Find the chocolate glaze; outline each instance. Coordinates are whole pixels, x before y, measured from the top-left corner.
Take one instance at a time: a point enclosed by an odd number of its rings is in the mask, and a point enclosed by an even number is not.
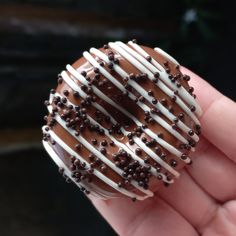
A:
[[[76,94],[74,89],[60,77],[58,85],[56,89],[56,95],[51,94],[51,100],[49,104],[47,103],[52,109],[48,116],[47,125],[51,132],[55,133],[60,139],[74,151],[80,155],[89,165],[89,168],[77,167],[73,164],[76,158],[74,157],[58,143],[54,141],[44,128],[44,141],[49,144],[64,164],[71,172],[71,176],[67,176],[78,182],[82,182],[88,185],[91,191],[90,183],[98,187],[94,192],[103,192],[103,197],[107,198],[112,197],[123,196],[122,191],[118,191],[92,173],[96,170],[115,183],[119,188],[132,192],[144,198],[145,192],[137,188],[133,182],[138,184],[141,188],[155,192],[161,184],[169,185],[167,182],[174,178],[173,173],[169,171],[158,163],[147,153],[147,149],[158,155],[159,158],[163,160],[176,171],[180,170],[186,165],[185,161],[173,154],[147,134],[146,129],[150,130],[173,147],[183,153],[183,159],[189,155],[190,148],[195,146],[195,142],[191,133],[200,134],[200,126],[189,116],[189,112],[182,108],[175,102],[175,98],[169,96],[158,87],[156,83],[152,81],[130,61],[125,58],[112,47],[98,49],[102,52],[109,58],[110,62],[106,63],[95,54],[91,53],[92,57],[121,84],[125,87],[127,92],[133,94],[144,104],[153,110],[153,114],[157,115],[171,127],[171,126],[185,139],[189,141],[188,146],[172,135],[169,129],[165,128],[154,120],[128,95],[123,92],[118,88],[84,57],[77,60],[72,66],[79,73],[83,75],[89,83],[97,88],[114,102],[127,111],[140,122],[148,128],[138,127],[134,120],[131,119],[111,105],[101,97],[97,96],[91,86],[85,86],[68,71],[66,72],[70,79],[82,89],[87,95],[86,100]],[[180,71],[178,65],[164,55],[148,47],[140,46],[150,57],[144,59],[152,63],[152,59],[160,64],[167,72],[172,82],[181,86],[192,96],[192,90],[189,86],[185,77]],[[141,94],[131,86],[127,86],[127,81],[114,69],[114,65],[119,65],[129,76],[133,80],[144,89],[146,90],[151,98],[164,106],[175,116],[180,118],[183,123],[190,128],[190,135],[178,127],[178,120],[174,122],[167,118],[165,114],[156,110],[154,100],[153,104],[142,98],[143,94]],[[79,132],[75,135],[82,138],[97,150],[108,160],[116,165],[116,168],[122,171],[122,175],[117,173],[92,152],[88,146],[79,142],[68,130]],[[126,153],[122,153],[119,145],[114,144],[111,137],[123,144],[130,150],[147,164],[147,168],[140,162],[134,163],[134,159]],[[107,111],[111,116],[109,117],[92,105],[96,102]],[[140,145],[131,138],[132,134],[135,140],[140,140],[144,144],[148,146],[144,150]],[[100,128],[91,124],[88,118],[91,118],[101,125]],[[65,123],[66,128],[56,121],[54,117],[61,117],[61,121]],[[149,165],[156,169],[157,177],[151,173]],[[111,133],[109,137],[102,131],[101,127]],[[120,124],[115,126],[111,120],[112,117]],[[130,49],[135,50],[131,44],[127,44]],[[163,182],[163,176],[167,177],[167,181]],[[166,84],[169,89],[173,90],[172,87]],[[191,106],[184,101],[184,105]],[[157,76],[158,81],[162,79]],[[82,190],[88,193],[84,188]]]

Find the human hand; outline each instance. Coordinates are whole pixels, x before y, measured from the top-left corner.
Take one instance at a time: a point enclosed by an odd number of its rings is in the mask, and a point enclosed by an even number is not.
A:
[[[197,235],[210,236],[236,236],[236,126],[236,105],[232,100],[228,99],[199,77],[186,69],[182,68],[182,72],[191,76],[190,85],[194,87],[201,106],[203,110],[203,114],[200,119],[203,133],[200,142],[196,148],[196,152],[192,154],[193,160],[192,166],[187,167],[182,171],[181,176],[173,185],[168,188],[163,186],[158,191],[154,197],[143,201],[133,203],[130,199],[111,199],[106,201],[91,197],[90,198],[97,209],[111,225],[119,235],[131,236],[129,235],[141,236],[146,235],[150,236],[154,235],[159,236],[193,236]]]

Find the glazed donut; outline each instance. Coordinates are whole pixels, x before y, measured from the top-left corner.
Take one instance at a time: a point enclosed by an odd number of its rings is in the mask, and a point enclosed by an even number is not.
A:
[[[48,153],[58,166],[61,174],[65,177],[67,182],[74,182],[84,193],[93,195],[103,199],[118,197],[128,197],[134,200],[143,200],[154,195],[161,185],[170,186],[180,175],[180,170],[186,165],[190,165],[192,161],[189,156],[194,151],[201,132],[201,127],[198,118],[201,114],[201,109],[196,100],[194,89],[187,84],[191,77],[181,73],[179,63],[160,48],[152,48],[139,45],[135,39],[126,44],[121,42],[111,42],[99,49],[93,48],[84,52],[82,57],[73,64],[66,67],[58,76],[58,84],[56,88],[51,90],[49,100],[45,104],[49,112],[45,119],[47,124],[43,128],[43,144]]]

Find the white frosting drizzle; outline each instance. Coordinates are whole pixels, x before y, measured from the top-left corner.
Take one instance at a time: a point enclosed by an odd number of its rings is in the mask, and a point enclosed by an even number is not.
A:
[[[84,187],[87,190],[91,192],[89,193],[96,197],[100,197],[102,199],[107,200],[105,199],[115,198],[117,197],[115,193],[112,193],[102,189],[97,185],[92,182],[87,182],[84,180],[80,180],[80,182],[78,184],[73,178],[69,177],[71,176],[71,172],[68,168],[63,162],[58,155],[51,146],[48,142],[44,141],[43,140],[43,144],[45,148],[48,152],[49,154],[58,166],[59,167],[63,168],[64,172],[68,178],[69,178],[78,186]],[[44,133],[49,132],[44,129]],[[81,173],[85,172],[86,171],[81,171]],[[44,125],[43,129],[45,127]]]
[[[123,171],[119,168],[105,156],[92,145],[85,139],[80,135],[81,136],[76,136],[74,131],[66,126],[65,121],[61,119],[57,114],[54,118],[65,130],[69,133],[78,141],[84,146],[92,153],[96,156],[104,163],[108,166],[115,172],[121,176],[122,176]],[[152,196],[153,194],[150,190],[146,190],[138,185],[134,180],[131,180],[131,184],[139,190],[144,193],[148,195],[148,196]],[[48,109],[51,114],[52,111],[52,107],[48,105]]]
[[[90,116],[87,113],[87,118],[89,119],[91,123],[97,125],[101,128],[105,130],[104,131],[107,137],[108,137],[119,147],[123,149],[132,156],[132,158],[136,160],[140,163],[145,166],[149,166],[144,162],[144,160],[137,156],[133,151],[129,149],[129,147],[122,143],[118,141],[111,135],[110,135],[108,130],[97,122]],[[159,157],[160,158],[155,158],[155,161],[161,165],[170,172],[177,177],[179,177],[180,174],[171,167]],[[168,183],[170,184],[174,182],[174,180],[168,180],[166,176],[165,175],[161,173],[157,173],[157,171],[151,165],[151,172],[154,176],[158,176],[161,175],[164,182]],[[142,147],[145,151],[147,148],[142,142],[139,138],[136,138],[136,142],[138,143],[142,143]],[[59,94],[57,93],[53,96],[52,94],[50,97],[50,102],[52,102],[54,96],[58,96],[62,98],[63,97]],[[124,130],[122,130],[123,134],[127,136],[128,132]],[[69,101],[67,103],[73,106],[77,106],[76,105]],[[115,124],[117,123],[116,121]]]
[[[95,168],[93,174],[110,186],[123,194],[132,198],[136,198],[139,200],[143,200],[147,198],[148,197],[153,196],[151,195],[141,196],[136,194],[121,187],[118,187],[117,183],[116,183],[97,170]],[[51,130],[48,131],[48,132],[52,138],[54,140],[67,152],[71,155],[75,156],[80,161],[85,163],[87,168],[89,168],[89,163],[85,160],[77,153],[72,149],[65,143]],[[143,188],[142,191],[143,192],[144,192]],[[45,127],[44,130],[45,132]],[[138,187],[140,188],[139,185]],[[148,193],[148,190],[147,191]]]
[[[164,140],[158,137],[154,132],[147,128],[143,131],[147,134],[154,139],[162,146],[170,152],[180,158],[183,161],[187,163],[190,163],[191,159],[187,157],[187,159],[183,160],[181,158],[181,157],[183,153],[178,150],[173,146],[168,143]],[[117,104],[115,103],[109,98],[104,94],[102,93],[100,97],[111,105],[115,107],[117,109],[122,112],[136,123],[137,126],[142,126],[142,124],[138,119],[128,112],[127,111],[123,112],[124,109]],[[62,73],[63,79],[65,75],[63,71]],[[64,80],[67,81],[68,79],[68,78]],[[96,91],[94,91],[95,93],[96,95]]]
[[[64,170],[64,174],[69,178],[79,187],[83,187],[91,192],[91,194],[95,196],[96,197],[101,197],[105,199],[104,196],[101,195],[96,193],[94,190],[95,185],[92,186],[92,183],[88,183],[84,184],[83,180],[82,182],[82,179],[80,183],[77,183],[74,179],[70,177],[71,173],[71,171],[69,169],[60,158],[56,153],[52,147],[50,146],[48,142],[44,141],[43,142],[44,147],[49,154],[50,156],[57,165],[59,167],[63,169]],[[47,133],[47,130],[46,132],[45,127],[43,127],[43,132],[46,133]]]
[[[54,150],[48,142],[44,141],[43,140],[43,144],[45,148],[58,167],[62,168],[67,177],[71,179],[76,185],[80,187],[80,186],[85,188],[85,189],[89,190],[92,195],[96,197],[99,197],[105,200],[105,199],[112,198],[116,198],[115,194],[102,189],[98,186],[92,183],[93,182],[87,183],[89,182],[85,183],[86,182],[82,180],[78,183],[72,178],[69,176],[71,176],[71,172],[61,159]],[[44,133],[48,133],[49,132],[45,130],[46,125],[45,127],[44,125],[43,130]]]
[[[178,157],[183,161],[186,163],[190,163],[191,161],[189,157],[188,157],[184,160],[181,159],[181,157],[183,153],[181,152],[164,140],[158,137],[154,132],[147,128],[143,130],[145,131],[144,132],[154,139],[162,146],[167,150]],[[120,111],[136,123],[137,126],[142,126],[142,123],[135,117],[131,114],[116,103],[115,103],[108,97],[100,91],[99,90],[99,94],[97,90],[98,89],[94,89],[94,93],[111,105]],[[85,85],[87,81],[86,81],[82,75],[81,75],[72,67],[68,65],[67,64],[67,68],[70,73],[81,82],[84,80],[85,80]],[[64,70],[61,74],[64,80],[70,82],[68,81],[70,78]],[[80,81],[81,77],[83,77],[83,80],[81,80]],[[97,87],[93,86],[91,87],[95,88]]]
[[[182,98],[185,102],[189,103],[189,105],[192,105],[196,107],[196,114],[200,116],[202,112],[200,107],[199,105],[193,97],[187,91],[183,86],[179,87],[174,83],[173,83],[168,79],[168,75],[165,70],[163,66],[160,64],[153,58],[152,58],[151,62],[145,60],[145,66],[153,72],[153,73],[158,72],[160,73],[160,79],[170,87],[174,90],[176,90],[180,93],[178,93]],[[144,57],[144,59],[149,56],[150,56],[144,49],[137,44],[130,41],[128,44],[130,45],[139,53]],[[172,60],[170,60],[170,54],[169,56],[166,52],[164,56],[163,50],[159,49],[160,50],[154,50],[156,51],[160,54],[162,55],[170,61],[172,61],[174,64],[179,65],[171,56]],[[141,61],[140,61],[141,63],[143,62]],[[158,71],[156,70],[157,68],[158,70]]]
[[[157,47],[153,49],[158,52],[158,53],[162,55],[166,58],[173,63],[177,65],[180,65],[178,61],[171,56],[166,52],[160,48]]]
[[[138,91],[147,101],[161,111],[163,115],[173,122],[175,118],[178,118],[160,103],[154,104],[152,104],[152,98],[149,96],[147,91],[142,88],[139,84],[132,80],[128,80],[127,83],[128,84]],[[186,144],[189,142],[180,134],[180,133],[175,130],[172,129],[172,128],[165,120],[158,116],[154,114],[150,113],[150,116],[154,119],[163,127],[169,132],[182,142]],[[90,51],[92,53],[103,60],[104,61],[108,63],[109,59],[106,54],[95,48],[91,48]],[[126,71],[125,71],[118,65],[114,64],[113,67],[116,72],[122,77],[125,78],[129,76]],[[182,121],[178,121],[178,127],[183,131],[188,134],[188,133],[191,129],[185,125]],[[137,104],[140,107],[145,111],[149,111],[149,113],[151,109],[148,106],[143,103],[138,101]],[[195,142],[199,142],[199,138],[195,133],[192,137]]]
[[[181,159],[182,153],[174,147],[168,143],[164,140],[158,137],[154,132],[147,128],[143,131],[153,138],[162,146],[170,152],[178,157],[183,161],[187,163],[189,163],[191,160],[188,158],[184,160]],[[102,74],[111,81],[116,80],[116,84],[118,84],[119,83],[119,88],[120,86],[122,91],[126,91],[125,88],[113,77],[102,67],[99,64],[88,52],[84,52],[83,54],[84,56],[91,64],[99,69],[101,74]],[[126,110],[120,106],[116,103],[113,102],[113,101],[100,91],[100,94],[102,94],[104,100],[122,112],[128,117],[134,121],[137,125],[138,126],[142,126],[142,123],[134,116]],[[130,97],[135,96],[130,93]],[[95,89],[94,92],[95,93],[96,93]],[[94,87],[96,86],[91,86]]]
[[[175,156],[181,157],[182,153],[176,149],[168,143],[160,138],[150,130],[148,129],[143,130],[151,137],[155,139],[156,141],[158,138],[160,145],[161,145],[169,151],[173,153],[173,151]],[[66,81],[69,86],[71,85],[73,89],[73,90],[81,92],[82,91],[81,95],[84,96],[83,93],[84,93],[79,87],[79,86],[74,83],[70,78],[68,74],[64,71],[61,74],[62,78]],[[164,162],[163,162],[161,158],[157,155],[156,156],[155,160],[157,160],[159,159],[158,163],[164,167],[165,169],[168,164]],[[79,73],[72,67],[67,66],[67,68],[71,74],[73,74],[75,77],[77,72],[78,75]],[[103,111],[105,111],[105,114],[111,117],[111,121],[114,121],[114,123],[117,123],[113,117],[103,108]],[[170,172],[177,177],[180,175],[172,168],[174,170]],[[135,120],[137,125],[140,126],[143,124],[140,122],[135,118],[132,119]],[[123,134],[128,135],[129,132],[125,131],[122,127],[121,132],[122,130]],[[190,158],[185,159],[187,160],[182,160],[188,163],[191,161]],[[148,147],[145,147],[145,151],[147,151]],[[137,139],[135,139],[134,140],[137,144]],[[78,90],[77,88],[78,86]]]
[[[122,48],[122,46],[121,42],[117,42],[115,43],[109,43],[109,45],[112,49],[116,51],[132,64],[138,69],[144,73],[145,73],[149,76],[147,77],[152,80],[155,79],[154,74],[148,69],[143,65],[145,60],[145,59],[133,50],[132,49],[128,47],[127,51]],[[176,96],[176,103],[187,113],[189,117],[191,117],[193,121],[197,124],[201,124],[200,123],[196,116],[190,110],[187,106],[178,96],[173,93],[175,92],[171,90],[160,80],[157,84],[158,87],[166,94],[170,97]],[[141,60],[143,64],[141,64],[136,58],[138,57],[140,61]],[[128,52],[129,50],[129,54]]]
[[[154,118],[156,121],[158,123],[174,136],[182,142],[186,144],[189,142],[181,135],[175,130],[173,130],[171,126],[164,120],[158,116],[154,114],[150,113],[150,116]],[[127,82],[134,87],[139,92],[151,103],[151,100],[150,96],[147,95],[147,90],[146,92],[143,88],[133,81],[132,82],[131,80]],[[136,104],[144,111],[151,111],[150,107],[139,101]],[[120,72],[117,72],[124,77],[126,77],[129,75],[119,67],[116,65],[114,65],[114,69]],[[108,72],[106,77],[113,83],[115,80],[117,83],[117,80],[109,73]],[[128,96],[133,100],[137,97],[130,92]],[[119,88],[122,88],[122,91],[126,91],[126,90],[122,84],[118,82],[119,86]],[[159,105],[155,107],[159,107],[161,112],[165,112],[165,110],[158,104]],[[94,61],[91,61],[91,58],[89,58],[89,62],[94,63]],[[95,52],[96,54],[98,53],[96,52]]]

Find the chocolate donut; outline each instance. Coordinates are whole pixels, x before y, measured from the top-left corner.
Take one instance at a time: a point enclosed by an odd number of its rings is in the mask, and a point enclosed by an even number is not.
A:
[[[194,150],[201,131],[200,123],[197,117],[201,114],[201,109],[196,101],[196,97],[193,93],[194,89],[188,85],[189,76],[181,73],[179,64],[175,59],[159,48],[152,49],[148,47],[139,45],[134,39],[126,44],[121,42],[112,42],[100,49],[92,48],[72,65],[67,65],[65,70],[58,75],[58,87],[51,90],[49,100],[44,102],[49,112],[45,119],[47,123],[43,128],[43,145],[51,157],[59,167],[60,173],[65,177],[67,182],[74,182],[84,193],[89,194],[105,199],[117,197],[128,197],[134,200],[143,200],[154,195],[161,185],[170,186],[180,175],[179,171],[185,166],[193,163],[188,154]]]

